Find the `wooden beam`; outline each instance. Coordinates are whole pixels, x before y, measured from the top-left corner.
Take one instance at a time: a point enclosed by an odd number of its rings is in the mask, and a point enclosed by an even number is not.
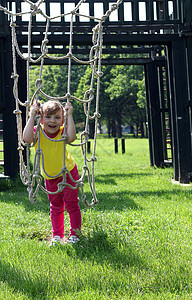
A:
[[[148,109],[148,121],[150,130],[149,134],[151,135],[150,139],[151,143],[151,150],[152,164],[158,167],[159,167],[164,163],[163,150],[162,124],[161,123],[160,101],[159,94],[159,85],[157,69],[157,62],[154,61],[149,64],[147,64],[145,68],[146,74],[147,85],[148,105],[147,103]]]
[[[175,145],[177,153],[177,157],[174,158],[177,159],[178,171],[178,179],[180,183],[188,183],[190,179],[189,178],[189,172],[191,172],[192,164],[192,156],[191,133],[189,117],[189,112],[187,107],[189,100],[188,90],[187,75],[187,68],[186,55],[185,40],[181,38],[181,39],[172,43],[172,57],[173,79],[173,87],[174,99],[172,99],[175,110],[173,118],[175,118],[175,122],[173,124],[175,127],[174,133]]]
[[[18,162],[17,139],[17,133],[15,115],[12,113],[15,109],[15,102],[12,89],[13,85],[13,81],[10,77],[12,70],[12,59],[11,44],[4,39],[4,43],[3,50],[4,48],[3,57],[4,81],[4,85],[5,105],[2,111],[3,115],[3,129],[4,151],[4,174],[11,177],[11,178],[15,178],[18,172]]]

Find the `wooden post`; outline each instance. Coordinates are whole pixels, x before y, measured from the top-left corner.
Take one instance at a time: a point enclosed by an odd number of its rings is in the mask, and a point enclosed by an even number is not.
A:
[[[87,152],[90,153],[90,148],[91,142],[89,140],[87,143]]]
[[[189,115],[188,106],[189,102],[187,72],[186,49],[185,45],[186,42],[184,37],[182,37],[177,40],[172,42],[172,52],[173,78],[173,90],[174,96],[173,103],[175,110],[175,120],[173,123],[176,129],[172,132],[176,135],[174,136],[175,142],[175,147],[177,148],[177,152],[175,158],[178,164],[178,179],[180,183],[189,183],[189,174],[192,170],[192,157],[191,150],[192,152],[191,141],[191,135]]]
[[[0,12],[0,45],[1,43],[0,52],[1,60],[0,71],[2,75],[2,79],[0,83],[1,95],[1,103],[3,118],[3,131],[4,153],[4,175],[8,175],[12,178],[15,178],[18,172],[18,162],[17,139],[17,131],[16,127],[15,116],[13,112],[15,109],[15,102],[13,94],[13,80],[11,79],[12,69],[12,57],[11,34],[10,29],[7,17],[3,12]],[[2,0],[1,3],[4,7],[6,1]]]
[[[126,153],[125,152],[125,138],[121,138],[122,148],[122,154]]]
[[[2,87],[4,91],[5,102],[5,106],[3,110],[3,131],[4,137],[3,135],[4,143],[4,174],[10,176],[11,178],[15,178],[18,172],[18,162],[17,139],[17,134],[15,114],[14,116],[13,112],[15,109],[15,100],[13,94],[13,81],[10,76],[12,72],[12,63],[11,42],[10,37],[8,37],[3,41],[4,47],[3,46],[4,67],[3,65],[4,71],[4,87]]]
[[[158,62],[154,61],[148,64],[147,64],[145,69],[146,71],[147,86],[148,92],[147,90],[148,112],[148,122],[150,130],[149,132],[150,138],[151,147],[150,149],[152,152],[152,164],[157,166],[158,168],[164,162],[163,153],[162,127],[161,124],[160,102],[159,93],[159,85],[157,69],[157,63]]]
[[[118,139],[116,138],[114,139],[115,147],[115,153],[118,153]]]
[[[153,166],[154,166],[155,163],[154,162],[153,150],[152,141],[152,131],[150,119],[150,107],[149,102],[150,104],[149,95],[149,84],[148,82],[147,69],[145,64],[145,78],[146,94],[146,105],[147,121],[147,129],[148,133],[149,147],[150,161],[150,165]]]
[[[171,125],[172,145],[172,155],[174,171],[174,179],[175,181],[179,181],[179,175],[178,156],[177,139],[176,120],[176,104],[174,100],[175,96],[174,95],[173,74],[172,52],[172,47],[170,44],[167,48],[167,56],[168,72],[168,76],[170,88],[170,117]]]

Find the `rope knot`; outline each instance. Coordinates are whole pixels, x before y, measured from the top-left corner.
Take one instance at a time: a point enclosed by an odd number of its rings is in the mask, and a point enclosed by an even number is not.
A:
[[[94,32],[98,32],[99,28],[99,24],[96,25],[96,26],[92,28],[93,33]]]
[[[105,15],[102,16],[101,21],[104,22],[105,20],[106,19],[110,16],[111,12],[109,9],[105,14]]]
[[[17,114],[22,114],[22,111],[20,110],[15,110],[14,109],[13,114],[19,115]]]
[[[36,16],[35,15],[40,13],[41,11],[34,3],[31,7],[31,12],[32,16]]]
[[[39,156],[41,153],[41,149],[39,149],[37,148],[36,152]]]
[[[12,22],[10,23],[10,27],[16,27],[16,23]]]
[[[87,101],[87,102],[91,102],[94,98],[94,91],[91,89],[90,89],[86,91],[84,95],[84,100],[86,100],[88,94],[89,95],[90,95],[88,100]]]
[[[103,72],[102,71],[98,71],[97,74],[99,77],[103,76]]]
[[[85,170],[88,170],[88,166],[87,165],[83,165],[83,167],[81,167]],[[82,183],[83,183],[83,182],[82,181]]]
[[[86,130],[84,130],[81,134],[82,137],[83,135],[88,138],[89,134],[90,133]]]
[[[85,193],[82,197],[82,202],[84,203],[86,201],[86,197]]]
[[[71,95],[68,91],[65,96],[66,97],[69,102],[71,98]]]
[[[93,50],[97,50],[101,47],[97,44],[93,46]]]
[[[98,199],[97,198],[93,198],[91,204],[92,205],[98,204]]]
[[[119,6],[115,3],[111,5],[111,11],[113,11],[117,9],[118,7]]]
[[[21,146],[20,146],[16,149],[19,151],[23,151],[25,149]]]
[[[67,168],[66,166],[65,166],[61,168],[62,173],[66,173],[68,169]]]
[[[98,112],[95,112],[94,115],[95,118],[100,118],[101,116],[102,115]]]
[[[89,159],[91,159],[91,161],[97,162],[97,158],[94,156],[93,156]]]
[[[9,10],[7,8],[3,8],[3,12],[6,14],[9,14]],[[1,5],[1,7],[2,7],[2,6]]]
[[[66,184],[63,182],[59,182],[61,183],[58,183],[57,188],[58,186],[58,192],[62,192]]]
[[[34,120],[38,123],[36,124],[39,124],[41,120],[41,115],[39,115],[37,114],[34,119],[36,119]]]
[[[72,15],[76,15],[76,11],[74,10],[72,10],[71,13]]]
[[[81,182],[77,182],[75,185],[76,189],[77,188],[81,187]]]
[[[68,136],[65,132],[62,136],[62,140],[65,141],[67,141],[68,137]]]
[[[41,89],[43,86],[42,78],[41,80],[40,78],[36,80],[35,85],[37,89]]]
[[[95,44],[97,43],[97,35],[99,31],[99,24],[97,24],[92,30],[93,34],[92,39],[92,43]]]
[[[73,56],[72,53],[73,52],[68,52],[67,56],[69,57],[67,58],[71,58]]]
[[[42,41],[41,52],[46,54],[47,53],[48,53],[47,45],[49,41],[48,39],[45,39]]]
[[[93,94],[94,93],[93,89],[90,89],[86,92],[89,94]]]
[[[28,100],[25,101],[25,106],[29,106],[30,105],[30,101]]]
[[[12,73],[11,78],[12,79],[18,79],[19,77],[19,75],[17,74]]]

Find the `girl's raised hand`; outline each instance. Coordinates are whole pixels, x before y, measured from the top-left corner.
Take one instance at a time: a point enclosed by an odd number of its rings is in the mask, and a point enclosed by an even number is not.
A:
[[[38,102],[32,105],[30,109],[30,116],[34,118],[37,112],[38,115],[40,112],[40,110],[41,104],[39,100]]]
[[[72,114],[73,110],[73,107],[71,103],[69,102],[67,102],[65,106],[65,111],[68,111],[68,114]]]

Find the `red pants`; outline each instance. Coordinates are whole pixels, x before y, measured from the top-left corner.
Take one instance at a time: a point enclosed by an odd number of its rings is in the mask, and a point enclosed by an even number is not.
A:
[[[52,229],[53,237],[57,235],[63,238],[64,236],[64,216],[65,206],[69,215],[71,229],[70,227],[70,235],[74,235],[78,236],[78,233],[81,229],[81,214],[79,204],[78,192],[79,188],[74,190],[67,186],[66,186],[63,191],[57,194],[47,194],[50,202],[50,213],[52,225]],[[62,177],[54,179],[45,179],[45,186],[48,191],[54,192],[58,190],[57,184],[62,181]],[[78,180],[79,176],[76,164],[75,167],[71,170],[71,174],[74,180]],[[68,174],[66,174],[67,178],[66,179],[67,183],[75,187],[75,184],[70,178]]]

